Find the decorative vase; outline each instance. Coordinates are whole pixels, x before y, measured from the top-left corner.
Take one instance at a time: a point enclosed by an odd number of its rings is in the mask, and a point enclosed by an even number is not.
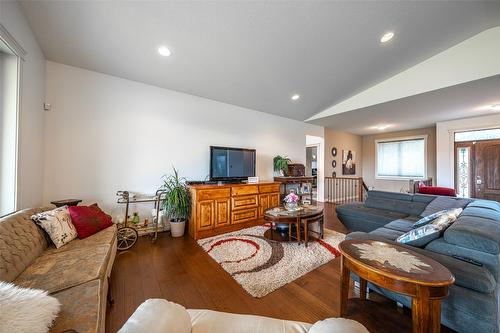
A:
[[[172,237],[181,237],[184,235],[185,227],[185,220],[177,220],[171,219],[170,222],[170,229]]]
[[[285,206],[285,209],[289,211],[293,211],[297,209],[298,207],[298,203],[296,202],[286,202],[284,206]]]
[[[279,174],[282,178],[284,175],[284,170],[280,169],[279,172]]]

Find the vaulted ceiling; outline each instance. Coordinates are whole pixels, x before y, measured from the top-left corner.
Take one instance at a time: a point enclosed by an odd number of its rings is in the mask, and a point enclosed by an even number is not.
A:
[[[23,9],[46,56],[50,60],[257,110],[299,120],[305,120],[429,58],[489,28],[500,25],[500,1],[207,1],[144,1],[126,2],[76,1],[22,1]],[[167,45],[173,53],[170,57],[160,57],[156,49],[161,45]],[[389,43],[381,44],[379,40],[386,31],[395,31],[395,37]],[[302,97],[297,101],[291,101],[290,97],[296,93]]]

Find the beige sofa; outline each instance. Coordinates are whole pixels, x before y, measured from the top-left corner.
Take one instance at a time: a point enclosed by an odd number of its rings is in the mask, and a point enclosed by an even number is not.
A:
[[[72,329],[80,333],[91,332],[104,332],[107,300],[108,282],[116,253],[116,225],[110,227],[82,240],[76,239],[58,249],[48,240],[46,235],[31,219],[31,215],[54,208],[53,207],[26,209],[0,219],[0,280],[14,283],[19,286],[47,290],[50,294],[58,299],[62,305],[61,310],[50,332],[61,332]]]

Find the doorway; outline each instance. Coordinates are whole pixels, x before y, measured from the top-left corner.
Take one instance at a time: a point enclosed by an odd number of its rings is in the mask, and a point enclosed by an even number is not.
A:
[[[313,145],[315,146],[307,146],[306,149],[306,159],[305,172],[306,176],[314,177],[313,178],[312,189],[312,196],[313,200],[317,200],[317,159],[318,145]]]
[[[324,202],[324,195],[323,191],[324,185],[324,139],[321,137],[316,136],[306,135],[306,175],[314,177],[314,181],[312,187],[313,199],[320,202]]]
[[[489,129],[455,133],[455,184],[458,197],[475,198],[500,201],[500,129]]]

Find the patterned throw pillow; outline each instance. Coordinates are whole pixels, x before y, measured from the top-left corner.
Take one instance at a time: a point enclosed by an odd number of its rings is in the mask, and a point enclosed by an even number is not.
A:
[[[462,208],[451,208],[453,209],[443,210],[424,217],[415,223],[413,226],[414,229],[428,224],[433,223],[433,221],[439,218],[444,215],[445,216],[449,219],[450,224],[456,221],[456,220],[463,210]],[[441,223],[444,222],[444,218],[441,222]]]
[[[446,210],[442,210],[424,217],[416,222],[413,226],[414,230],[415,229],[428,224],[433,220],[437,218],[441,215],[446,213]]]
[[[462,208],[454,208],[456,209],[451,209],[441,212],[439,212],[438,216],[426,224],[420,227],[413,229],[406,233],[398,237],[396,241],[400,243],[419,247],[423,247],[433,240],[439,238],[444,231],[452,224],[455,222],[462,211]]]
[[[31,217],[33,221],[45,230],[50,237],[56,248],[59,248],[77,237],[77,233],[75,228],[71,221],[71,218],[66,205],[52,210],[36,214]]]
[[[397,238],[396,241],[400,243],[418,247],[423,247],[432,241],[440,237],[441,231],[439,227],[431,224],[428,224],[418,228],[413,229]],[[445,216],[446,220],[448,218]]]
[[[441,232],[444,232],[449,226],[455,222],[462,211],[462,208],[454,208],[456,209],[451,209],[446,211],[445,214],[441,215],[437,218],[430,222],[429,225],[433,225],[439,228]]]

